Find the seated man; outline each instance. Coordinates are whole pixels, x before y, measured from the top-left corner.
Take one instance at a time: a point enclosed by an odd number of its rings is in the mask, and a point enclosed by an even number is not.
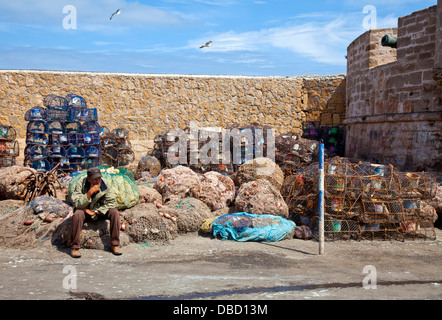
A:
[[[120,243],[119,237],[120,223],[120,216],[118,211],[115,207],[116,203],[114,194],[111,189],[107,187],[105,183],[101,178],[101,171],[97,168],[92,168],[87,170],[87,176],[79,181],[74,187],[69,197],[70,203],[74,206],[75,210],[72,220],[71,256],[75,258],[81,257],[80,248],[80,237],[85,219],[91,219],[95,220],[101,218],[110,219],[111,247],[111,252],[115,255],[121,255],[122,253],[119,247]]]

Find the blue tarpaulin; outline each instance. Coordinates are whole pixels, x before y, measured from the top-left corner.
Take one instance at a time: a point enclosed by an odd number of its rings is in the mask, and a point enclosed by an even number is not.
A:
[[[256,215],[243,212],[237,213],[223,215],[215,219],[212,224],[212,232],[215,237],[219,236],[222,240],[247,241],[259,241],[276,242],[281,240],[288,236],[296,225],[293,221],[278,216],[270,215]]]

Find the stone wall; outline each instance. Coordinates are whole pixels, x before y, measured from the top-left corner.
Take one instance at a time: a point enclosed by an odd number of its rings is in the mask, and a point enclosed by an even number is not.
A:
[[[25,145],[26,124],[24,117],[26,111],[35,106],[42,106],[43,97],[49,94],[64,96],[72,92],[84,97],[89,107],[98,109],[99,123],[111,129],[118,128],[126,128],[130,133],[130,139],[138,160],[152,147],[154,137],[169,129],[190,127],[190,121],[198,121],[201,126],[224,127],[235,122],[243,125],[255,122],[273,127],[277,134],[291,131],[301,133],[303,121],[319,121],[324,125],[340,125],[345,115],[345,75],[323,77],[311,76],[287,78],[283,77],[259,77],[159,75],[97,73],[75,72],[1,70],[0,75],[0,123],[13,126],[18,133],[22,158]]]
[[[436,33],[437,15],[441,6],[439,0],[439,9],[435,6],[398,18],[398,29],[381,29],[368,31],[352,42],[348,48],[347,86],[346,131],[346,156],[350,158],[394,165],[403,170],[441,170],[442,158],[442,87],[433,77],[437,44],[442,33]],[[385,34],[397,36],[397,49],[381,46],[381,39]]]

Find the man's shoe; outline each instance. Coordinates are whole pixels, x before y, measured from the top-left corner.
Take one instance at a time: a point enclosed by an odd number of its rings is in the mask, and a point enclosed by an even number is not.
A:
[[[122,255],[121,249],[117,246],[111,246],[111,252],[115,255]]]
[[[81,256],[80,250],[78,249],[71,249],[70,254],[73,258],[80,258]]]

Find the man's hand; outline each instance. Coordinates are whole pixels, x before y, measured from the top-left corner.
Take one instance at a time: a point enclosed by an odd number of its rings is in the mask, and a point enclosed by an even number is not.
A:
[[[96,214],[95,212],[88,209],[84,209],[84,210],[88,215],[93,216]]]
[[[88,201],[92,196],[92,195],[100,190],[100,184],[95,185],[91,186],[91,187],[87,193],[87,195]]]

